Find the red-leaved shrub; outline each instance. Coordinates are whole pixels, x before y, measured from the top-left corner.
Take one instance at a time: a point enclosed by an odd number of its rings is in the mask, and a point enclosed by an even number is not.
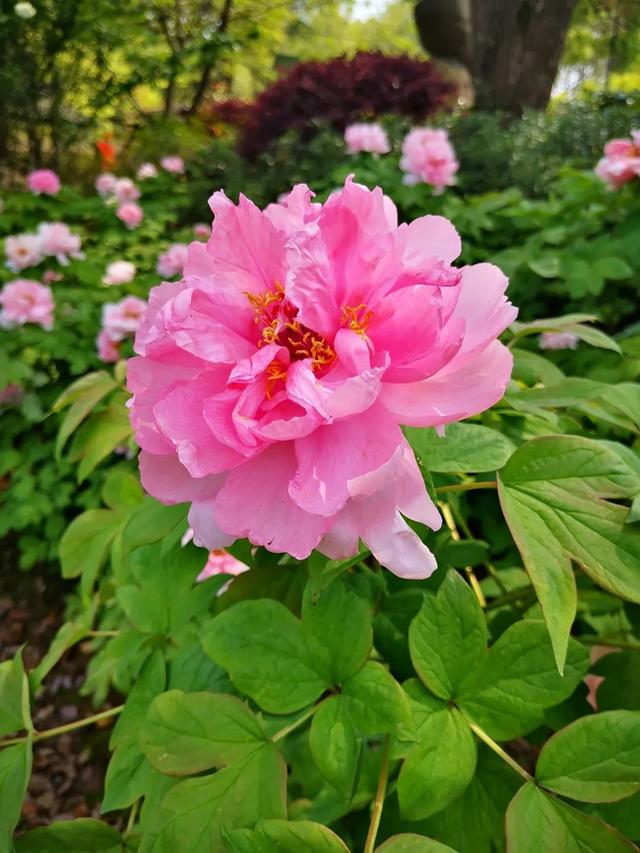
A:
[[[341,57],[325,62],[311,61],[297,64],[284,76],[261,93],[249,113],[248,119],[242,127],[239,144],[241,153],[252,160],[263,151],[276,139],[291,129],[298,129],[305,138],[313,134],[317,120],[324,120],[341,131],[351,122],[391,113],[406,116],[417,122],[445,106],[452,86],[443,80],[430,62],[403,56],[388,56],[378,52],[360,52],[351,59]]]

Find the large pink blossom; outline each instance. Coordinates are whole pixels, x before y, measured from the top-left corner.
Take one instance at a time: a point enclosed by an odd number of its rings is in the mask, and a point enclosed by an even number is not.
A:
[[[130,230],[138,227],[144,218],[144,214],[142,209],[136,202],[126,202],[118,207],[116,213],[117,216]]]
[[[345,130],[344,137],[348,153],[352,154],[360,152],[365,152],[381,154],[386,154],[391,150],[387,134],[383,127],[378,123],[356,123],[348,126]]]
[[[106,198],[114,195],[116,185],[118,180],[116,176],[110,173],[103,173],[96,178],[95,185],[96,190],[101,197]]]
[[[182,273],[187,257],[188,245],[181,243],[174,243],[164,252],[158,258],[156,269],[159,275],[163,277],[172,277]]]
[[[116,303],[106,303],[103,307],[102,326],[111,340],[117,342],[131,336],[137,331],[147,306],[145,301],[135,296],[128,296]]]
[[[109,363],[114,363],[118,361],[120,357],[120,342],[112,340],[107,329],[101,329],[96,339],[96,348],[98,357],[104,362]]]
[[[439,427],[489,408],[502,396],[511,373],[512,355],[496,338],[518,313],[505,298],[507,278],[491,264],[453,268],[462,247],[457,232],[448,220],[432,215],[398,226],[395,205],[378,189],[371,191],[349,180],[322,205],[312,204],[307,187],[296,186],[283,204],[270,205],[263,213],[242,195],[236,207],[219,191],[210,200],[215,219],[209,244],[191,243],[183,280],[155,287],[134,344],[138,357],[127,362],[132,421],[139,446],[142,481],[147,491],[166,503],[191,502],[189,518],[199,544],[214,550],[243,537],[270,550],[304,558],[315,548],[336,560],[356,553],[361,539],[384,566],[404,577],[426,577],[436,568],[435,558],[405,521],[405,516],[437,530],[442,522],[399,425]]]
[[[38,236],[40,243],[40,250],[43,256],[55,257],[60,264],[65,265],[69,264],[69,258],[82,259],[84,255],[81,250],[81,238],[77,235],[72,233],[68,225],[62,222],[55,222],[51,223],[41,223],[38,227]]]
[[[455,184],[455,175],[459,167],[454,151],[445,129],[415,128],[406,135],[402,147],[402,157],[400,161],[400,167],[405,172],[404,183],[410,185],[425,183],[432,185],[436,194],[442,193],[444,187]]]
[[[6,284],[0,292],[0,327],[9,328],[30,323],[39,325],[48,331],[53,327],[54,301],[51,289],[47,286],[33,280],[23,279],[17,279]]]
[[[38,265],[43,259],[43,255],[41,249],[41,242],[38,235],[25,233],[8,237],[5,241],[6,266],[14,272],[18,272],[29,267]]]
[[[162,169],[171,174],[182,174],[185,170],[184,160],[181,157],[174,155],[161,158],[160,163]]]
[[[125,260],[117,260],[107,265],[106,272],[102,279],[103,284],[108,285],[119,285],[131,282],[136,274],[136,268],[134,264]]]
[[[34,194],[56,195],[60,191],[61,185],[58,175],[53,171],[49,169],[40,169],[31,172],[27,177],[27,185],[30,191]]]
[[[612,139],[604,145],[604,155],[595,167],[596,174],[613,189],[618,189],[626,183],[640,177],[640,131],[631,131],[631,139]]]
[[[122,204],[135,201],[140,197],[140,191],[131,178],[124,177],[116,180],[113,190],[113,194],[118,204]]]

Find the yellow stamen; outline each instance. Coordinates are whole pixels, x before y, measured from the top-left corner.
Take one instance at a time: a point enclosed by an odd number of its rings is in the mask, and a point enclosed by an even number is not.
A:
[[[373,316],[373,312],[367,309],[366,305],[362,303],[356,306],[344,306],[341,310],[341,318],[342,324],[351,330],[364,337],[369,322]]]

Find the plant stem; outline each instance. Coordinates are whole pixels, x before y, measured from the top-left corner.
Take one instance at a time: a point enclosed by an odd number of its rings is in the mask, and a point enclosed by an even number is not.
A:
[[[386,734],[383,744],[382,759],[377,789],[372,808],[369,828],[364,849],[364,853],[373,853],[382,813],[387,786],[389,766],[389,738]]]
[[[20,743],[26,740],[30,737],[33,742],[54,737],[61,734],[78,729],[117,715],[123,710],[124,705],[119,705],[89,717],[53,728],[40,732],[33,732],[33,733],[6,740],[0,741],[0,748]]]
[[[484,489],[497,489],[497,481],[472,481],[474,482],[461,483],[446,485],[435,487],[435,493],[440,494],[455,492],[461,492]]]
[[[521,599],[529,597],[535,592],[532,585],[524,589],[520,589],[509,592],[504,595],[494,599],[487,604],[487,610],[495,609],[506,604],[510,604]]]
[[[115,637],[120,635],[120,631],[116,630],[89,630],[86,636],[91,638],[108,637]]]
[[[299,727],[316,713],[323,703],[323,701],[314,706],[309,709],[300,717],[294,722],[285,727],[276,733],[271,738],[272,742],[276,742],[282,739]]]
[[[472,567],[466,566],[464,570],[471,587],[477,598],[482,608],[486,607],[486,600],[479,583],[473,571]],[[454,541],[460,541],[461,538],[457,529],[450,506],[447,503],[441,502],[440,507],[446,523],[451,533],[451,536]]]
[[[527,781],[534,781],[533,777],[517,762],[497,743],[478,726],[465,717],[466,721],[470,728],[476,735],[481,740],[506,762],[511,768]]]
[[[629,650],[640,651],[640,644],[629,641],[618,639],[611,637],[585,636],[579,636],[574,638],[585,645],[594,646],[605,646],[613,648],[619,648]]]
[[[130,835],[134,827],[140,805],[141,800],[137,799],[133,804],[131,808],[126,828],[124,832],[124,836],[126,837]]]

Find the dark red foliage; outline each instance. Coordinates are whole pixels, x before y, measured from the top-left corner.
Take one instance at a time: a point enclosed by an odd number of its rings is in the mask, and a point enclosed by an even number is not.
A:
[[[244,125],[248,121],[252,108],[252,104],[238,99],[230,99],[225,101],[212,103],[207,109],[205,120],[223,122],[223,123],[237,127]]]
[[[299,129],[305,137],[311,135],[318,120],[326,121],[339,130],[354,121],[389,114],[404,115],[418,122],[446,105],[452,87],[443,80],[430,62],[402,56],[388,56],[378,52],[361,52],[351,59],[342,57],[325,62],[312,61],[297,64],[283,77],[267,88],[257,99],[241,132],[240,152],[252,160],[289,129]]]

